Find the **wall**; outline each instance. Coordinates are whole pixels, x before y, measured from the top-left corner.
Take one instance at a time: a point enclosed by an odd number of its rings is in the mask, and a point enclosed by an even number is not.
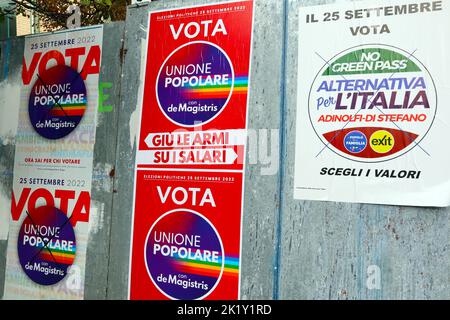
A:
[[[116,178],[117,190],[114,197],[112,232],[118,240],[111,248],[110,277],[116,279],[109,287],[108,297],[118,299],[126,296],[128,258],[132,202],[133,164],[129,159],[134,159],[137,123],[140,85],[144,82],[136,76],[136,70],[142,70],[141,60],[144,53],[147,24],[147,11],[139,7],[129,10],[126,28],[124,74],[122,89],[122,103],[120,113]],[[261,175],[262,164],[247,166],[245,193],[242,284],[241,293],[243,298],[271,298],[273,294],[274,265],[275,263],[277,219],[279,204],[278,175],[265,176]],[[283,3],[279,1],[256,1],[252,78],[257,85],[252,85],[250,101],[250,110],[249,129],[278,129],[280,125],[279,107],[281,103],[281,74],[283,23]],[[168,1],[151,3],[148,7],[154,10],[179,7],[194,4],[206,4],[210,1]]]
[[[242,275],[241,292],[243,299],[409,299],[448,298],[450,294],[449,281],[449,209],[416,208],[300,201],[293,200],[294,152],[297,87],[298,11],[304,6],[336,1],[310,0],[255,0],[255,26],[249,120],[252,142],[249,149],[245,186]],[[130,7],[126,23],[106,25],[103,55],[102,82],[113,83],[109,104],[113,106],[112,112],[100,112],[95,153],[93,199],[94,212],[88,250],[86,292],[86,299],[126,299],[127,286],[135,145],[142,79],[138,77],[144,53],[148,10],[211,3],[205,0],[152,1],[148,6]],[[10,42],[11,54],[6,57],[3,48],[0,58],[0,131],[0,209],[8,203],[10,194],[14,153],[14,130],[11,126],[17,117],[9,106],[15,105],[13,92],[19,90],[20,59],[23,49],[23,38],[17,38]],[[381,288],[370,290],[367,285],[367,272],[372,265],[381,269]],[[6,241],[0,241],[0,293],[2,286]],[[278,170],[272,172],[265,153],[272,156],[272,164],[279,160]],[[8,43],[2,41],[0,47],[4,48]],[[6,80],[1,76],[8,69]]]
[[[294,201],[292,197],[294,169],[294,152],[291,147],[295,145],[296,93],[297,85],[298,13],[301,7],[316,4],[331,3],[340,1],[288,0],[286,64],[286,102],[285,111],[286,119],[284,129],[286,140],[282,166],[284,179],[281,193],[284,197],[281,212],[281,227],[282,231],[280,261],[281,268],[279,276],[279,297],[285,299],[439,299],[450,298],[450,288],[449,275],[450,266],[449,245],[450,209],[418,208],[369,205]],[[366,284],[369,266],[378,266],[381,270],[381,285],[379,290],[369,290]]]
[[[31,20],[31,18],[22,15],[18,15],[16,18],[17,34],[17,36],[21,36],[31,34],[32,25]]]

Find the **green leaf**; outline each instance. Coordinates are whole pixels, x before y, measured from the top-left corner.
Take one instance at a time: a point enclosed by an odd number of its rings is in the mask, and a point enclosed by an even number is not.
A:
[[[98,0],[97,2],[101,4],[106,6],[110,6],[112,5],[112,1],[110,0]]]

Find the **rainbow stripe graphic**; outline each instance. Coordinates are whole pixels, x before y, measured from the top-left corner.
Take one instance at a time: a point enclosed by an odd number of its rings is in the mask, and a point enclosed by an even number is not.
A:
[[[191,87],[184,91],[187,97],[194,99],[227,99],[231,88],[231,84],[229,85],[213,85],[198,87]],[[248,76],[242,76],[235,79],[234,85],[233,94],[247,94],[248,90]]]
[[[222,262],[221,258],[218,263],[191,260],[189,259],[182,259],[178,258],[175,260],[175,264],[180,272],[197,275],[216,278],[219,276],[221,270]],[[239,258],[231,257],[225,257],[224,271],[224,275],[239,277]]]
[[[83,103],[77,104],[61,105],[61,107],[57,105],[53,106],[53,108],[48,115],[53,116],[63,117],[66,116],[70,117],[73,116],[77,116],[82,117],[87,107],[87,103]]]
[[[76,249],[74,246],[72,251],[59,250],[55,249],[51,249],[51,250],[47,248],[44,249],[43,250],[41,246],[42,251],[39,255],[39,257],[43,260],[54,262],[61,264],[72,265],[75,259],[75,255]]]

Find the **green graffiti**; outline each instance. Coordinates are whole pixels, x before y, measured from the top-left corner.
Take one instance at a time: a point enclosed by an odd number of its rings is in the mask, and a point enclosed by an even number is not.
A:
[[[100,82],[99,85],[99,112],[105,113],[108,112],[112,112],[113,110],[113,105],[105,105],[105,101],[106,103],[110,97],[110,94],[104,93],[105,89],[108,90],[112,88],[113,87],[113,83],[109,82]]]

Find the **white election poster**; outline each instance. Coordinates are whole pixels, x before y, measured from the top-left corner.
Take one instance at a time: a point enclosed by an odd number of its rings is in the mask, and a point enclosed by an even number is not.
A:
[[[300,8],[299,47],[299,70],[296,145],[296,164],[294,197],[298,199],[398,205],[444,207],[450,205],[450,149],[445,145],[450,133],[450,66],[449,59],[450,1],[358,1],[341,4]]]
[[[86,252],[88,237],[93,158],[98,104],[98,88],[103,30],[102,26],[26,37],[22,71],[22,85],[14,167],[13,194],[11,206],[11,221],[8,243],[5,282],[5,299],[83,299],[84,291]]]

